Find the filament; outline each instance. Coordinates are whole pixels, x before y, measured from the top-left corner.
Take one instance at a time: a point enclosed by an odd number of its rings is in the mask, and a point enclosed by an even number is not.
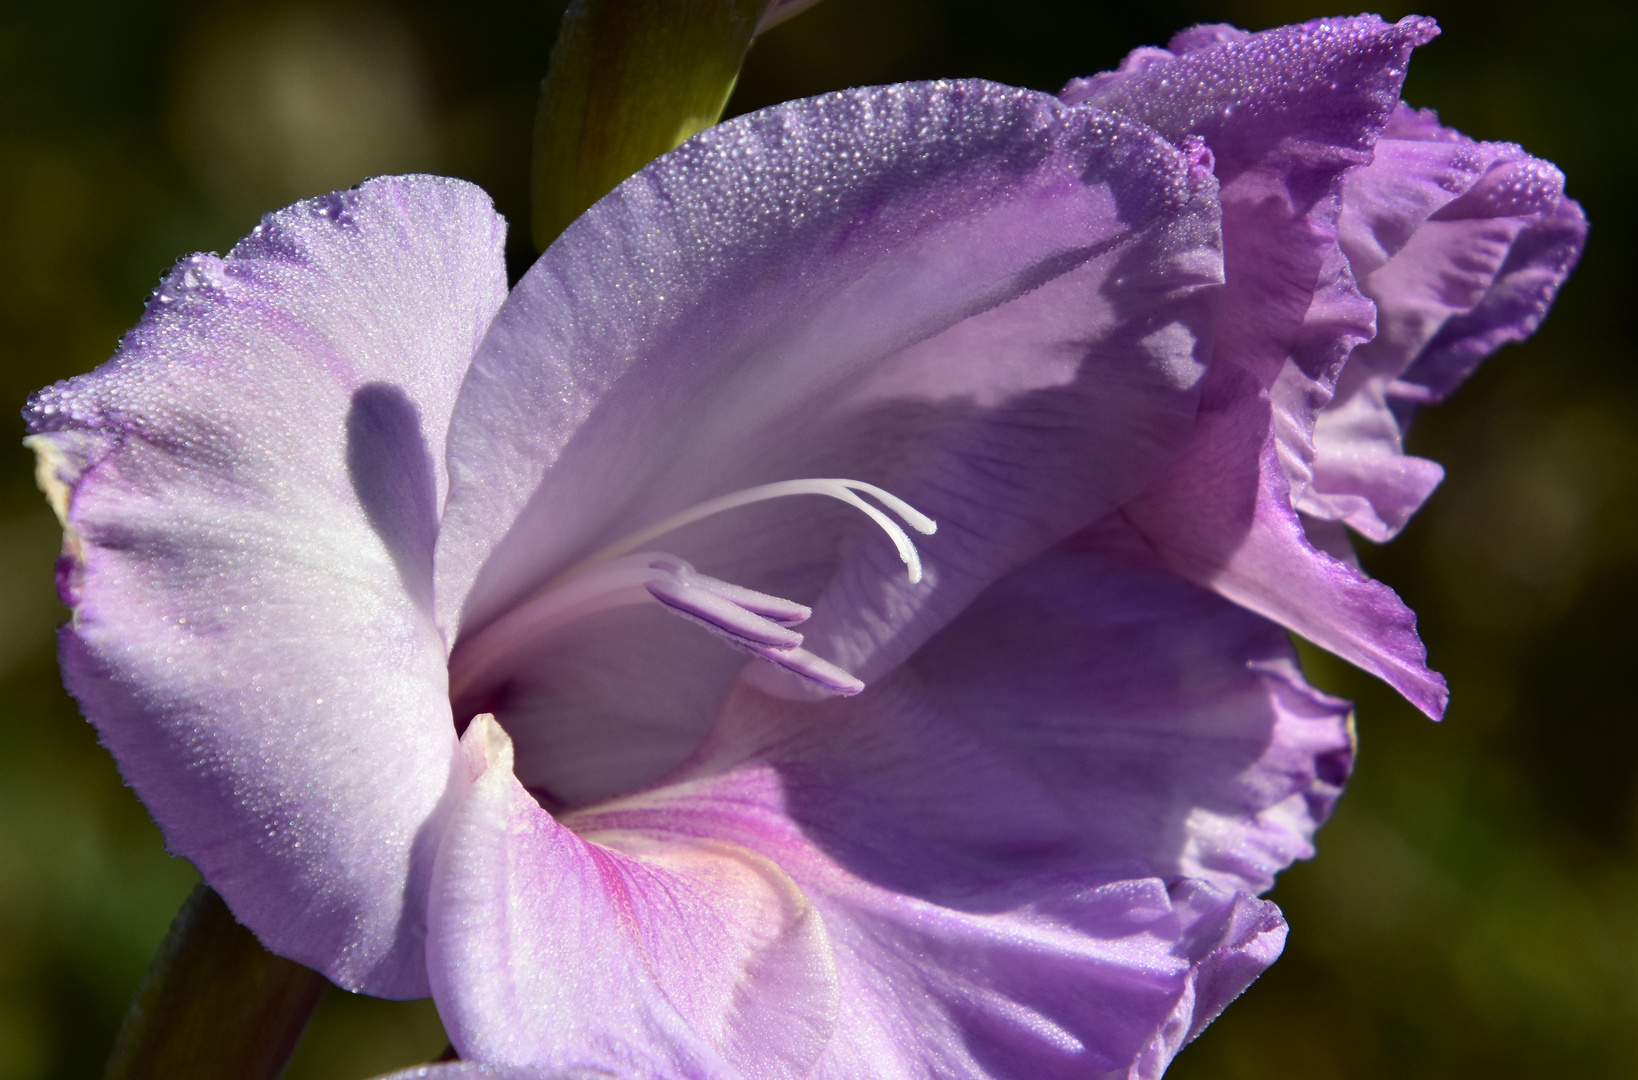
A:
[[[594,566],[644,547],[652,540],[700,520],[728,510],[776,498],[800,495],[823,495],[839,500],[869,516],[892,540],[913,584],[921,582],[923,574],[919,553],[903,527],[854,493],[862,490],[880,501],[919,533],[930,535],[936,532],[937,523],[897,497],[874,485],[848,479],[801,479],[765,484],[707,500],[663,519],[604,548],[572,567],[556,580],[564,581]]]

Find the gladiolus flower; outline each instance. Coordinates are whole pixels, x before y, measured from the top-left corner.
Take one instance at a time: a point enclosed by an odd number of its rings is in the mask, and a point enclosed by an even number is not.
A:
[[[434,997],[461,1057],[556,1074],[598,1068],[624,1076],[1152,1076],[1279,953],[1286,927],[1260,892],[1310,845],[1352,765],[1349,707],[1302,682],[1285,626],[1383,675],[1431,713],[1444,701],[1402,603],[1349,560],[1342,524],[1383,540],[1427,497],[1438,469],[1401,451],[1408,409],[1446,393],[1490,350],[1535,328],[1578,253],[1585,227],[1556,170],[1512,147],[1472,143],[1397,104],[1405,63],[1433,24],[1360,17],[1254,34],[1202,27],[1054,97],[980,82],[915,84],[826,95],[723,123],[647,167],[574,223],[507,295],[498,218],[471,185],[429,177],[387,178],[275,213],[227,256],[184,260],[107,366],[38,394],[28,411],[44,483],[66,526],[64,678],[167,836],[269,947],[370,994]]]

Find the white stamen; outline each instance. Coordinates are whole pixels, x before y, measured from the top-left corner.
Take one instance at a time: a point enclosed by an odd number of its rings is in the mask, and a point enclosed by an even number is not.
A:
[[[853,490],[866,492],[897,514],[910,526],[925,535],[934,535],[937,530],[937,523],[895,495],[877,486],[862,482],[842,479],[830,481]]]
[[[619,557],[641,548],[660,536],[721,512],[775,498],[798,495],[822,495],[837,499],[865,513],[888,535],[905,565],[912,584],[922,581],[923,573],[918,551],[903,528],[879,509],[860,498],[854,491],[863,491],[877,499],[919,532],[930,535],[936,531],[936,522],[893,495],[874,485],[846,479],[804,479],[777,482],[746,489],[705,501],[662,520],[606,547],[565,572],[556,580],[563,581],[608,560]]]
[[[902,500],[874,485],[846,479],[803,479],[767,484],[707,500],[617,541],[559,574],[470,639],[463,640],[450,658],[450,697],[457,701],[526,646],[571,621],[612,608],[655,601],[707,625],[757,655],[841,694],[857,693],[864,685],[850,674],[799,647],[802,636],[786,629],[807,619],[807,607],[702,575],[675,555],[644,549],[652,540],[717,513],[771,499],[796,495],[823,495],[843,502],[868,515],[892,540],[913,584],[924,577],[918,551],[901,525],[855,492],[870,494],[917,532],[931,535],[937,523]]]

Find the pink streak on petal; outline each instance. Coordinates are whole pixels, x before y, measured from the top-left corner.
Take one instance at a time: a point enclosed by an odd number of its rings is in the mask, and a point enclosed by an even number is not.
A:
[[[827,1040],[838,1002],[824,924],[801,892],[773,862],[744,849],[714,839],[594,829],[583,839],[541,810],[512,776],[510,743],[490,716],[477,716],[462,741],[463,750],[482,770],[445,836],[437,863],[429,960],[435,997],[452,1039],[464,1058],[565,1068],[591,1058],[642,1071],[659,1061],[679,1075],[800,1077]]]

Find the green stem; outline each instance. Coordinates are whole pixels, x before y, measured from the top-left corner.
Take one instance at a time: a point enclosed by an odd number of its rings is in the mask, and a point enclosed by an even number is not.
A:
[[[321,974],[268,952],[248,929],[238,923],[219,896],[207,886],[199,885],[184,903],[148,969],[127,1014],[106,1070],[107,1080],[273,1080],[280,1076],[328,982]]]
[[[532,233],[536,249],[542,252],[568,224],[619,183],[651,161],[717,121],[725,107],[768,0],[573,0],[565,12],[542,91],[534,135]]]

